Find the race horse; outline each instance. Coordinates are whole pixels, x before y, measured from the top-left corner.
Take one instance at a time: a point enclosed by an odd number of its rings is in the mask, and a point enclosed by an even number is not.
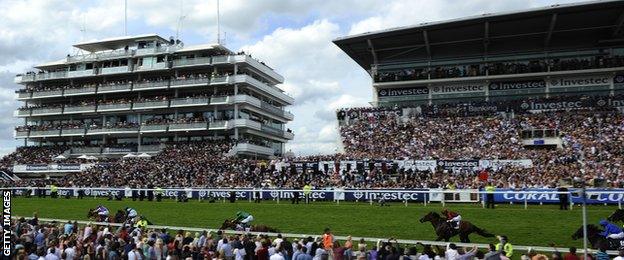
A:
[[[616,209],[607,219],[608,221],[613,222],[624,221],[624,209]]]
[[[91,208],[88,210],[87,217],[89,219],[94,220],[100,222],[109,222],[109,218],[107,217],[100,216],[97,212],[94,211],[97,209],[93,208]]]
[[[279,233],[281,232],[277,229],[264,225],[251,225],[250,227],[250,231],[253,232],[264,232],[275,233]],[[230,219],[226,219],[223,223],[220,229],[222,230],[231,229],[229,230],[245,231],[241,229],[240,229],[237,221],[235,220]]]
[[[608,239],[599,234],[603,231],[598,226],[591,224],[587,224],[587,239],[591,245],[592,248],[597,249],[604,245],[608,245],[608,249],[612,250],[616,250],[624,245],[624,240]],[[583,236],[583,227],[581,226],[572,236],[573,240],[581,239]]]
[[[459,235],[460,242],[466,243],[470,243],[469,234],[475,233],[481,236],[486,237],[494,237],[494,235],[490,233],[483,229],[479,228],[471,223],[467,221],[460,221],[459,229],[455,229],[451,224],[447,222],[446,218],[442,216],[435,212],[430,212],[420,219],[420,223],[430,222],[435,230],[437,237],[436,241],[440,241],[443,240],[447,242],[454,236]]]

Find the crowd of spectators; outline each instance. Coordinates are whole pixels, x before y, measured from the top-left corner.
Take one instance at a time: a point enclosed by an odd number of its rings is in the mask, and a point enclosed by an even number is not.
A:
[[[381,239],[373,242],[348,236],[343,240],[337,239],[327,227],[322,234],[314,236],[286,237],[281,234],[261,234],[255,235],[242,233],[232,234],[221,231],[213,232],[204,231],[196,232],[155,228],[88,224],[79,224],[75,221],[61,222],[41,222],[36,215],[29,219],[21,218],[12,220],[10,224],[11,232],[9,238],[13,246],[11,254],[17,259],[43,259],[47,260],[70,259],[79,259],[88,260],[101,259],[118,260],[122,259],[175,260],[219,259],[234,260],[424,260],[500,259],[505,260],[518,258],[521,259],[544,260],[582,259],[574,246],[565,254],[556,250],[547,256],[530,249],[526,252],[515,252],[507,236],[500,235],[484,249],[473,247],[461,247],[449,242],[445,247],[421,244],[401,244],[395,238]],[[590,255],[591,259],[610,259],[602,249]],[[620,250],[618,260],[624,255],[624,251]]]
[[[562,58],[540,59],[521,61],[514,61],[494,62],[474,64],[467,64],[440,66],[436,67],[406,68],[397,70],[383,71],[378,72],[375,76],[375,81],[378,82],[433,79],[446,78],[469,77],[491,75],[516,74],[555,71],[578,70],[617,67],[624,65],[624,57],[617,55],[598,55],[589,57]]]

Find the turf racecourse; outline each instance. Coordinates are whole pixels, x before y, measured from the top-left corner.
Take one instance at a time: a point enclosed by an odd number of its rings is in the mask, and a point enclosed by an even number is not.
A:
[[[212,203],[193,201],[182,203],[166,200],[161,202],[133,201],[126,199],[122,201],[108,201],[104,199],[83,199],[19,198],[15,197],[12,201],[13,215],[30,216],[36,211],[40,217],[79,220],[86,220],[86,210],[100,204],[107,206],[112,213],[127,206],[137,209],[139,213],[146,216],[155,224],[177,226],[218,228],[224,219],[233,217],[238,210],[244,210],[253,214],[255,219],[254,223],[268,225],[289,233],[321,234],[325,227],[330,227],[335,234],[371,237],[434,240],[433,227],[428,223],[424,224],[419,222],[420,217],[430,211],[441,211],[441,204],[409,204],[393,203],[386,207],[372,206],[367,203],[345,203],[318,202],[307,205],[293,205],[288,201],[281,201],[280,205],[273,201],[264,201],[258,205],[246,201]],[[551,243],[564,247],[573,246],[581,247],[581,241],[573,241],[570,236],[582,223],[580,206],[571,211],[559,211],[556,205],[529,205],[529,209],[525,210],[523,205],[498,205],[496,210],[483,209],[480,204],[446,204],[450,209],[461,212],[463,218],[494,234],[507,235],[513,244],[546,246]],[[590,206],[588,210],[589,223],[594,223],[612,213],[618,207],[612,206]],[[471,235],[472,242],[484,243],[495,242],[491,239]],[[459,241],[456,236],[453,241]]]

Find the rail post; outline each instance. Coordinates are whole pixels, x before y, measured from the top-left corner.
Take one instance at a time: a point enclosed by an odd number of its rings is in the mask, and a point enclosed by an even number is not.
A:
[[[525,210],[528,209],[528,201],[527,197],[529,196],[525,196],[524,201],[524,208]]]
[[[442,196],[441,197],[441,202],[443,207],[445,207],[445,193],[443,192],[441,192]]]
[[[618,208],[621,209],[622,209],[622,205],[621,200],[618,200]]]

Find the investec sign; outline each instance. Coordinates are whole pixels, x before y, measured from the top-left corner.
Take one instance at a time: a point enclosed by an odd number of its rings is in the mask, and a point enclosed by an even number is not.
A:
[[[404,88],[400,88],[382,89],[378,90],[378,96],[381,97],[408,96],[423,95],[427,95],[429,94],[429,90],[426,86],[422,86],[420,87]]]
[[[568,78],[557,78],[550,80],[550,87],[555,88],[568,87],[591,86],[598,86],[611,85],[613,78],[608,75],[595,75],[593,76],[588,76]]]
[[[486,87],[484,84],[480,83],[475,83],[473,84],[450,85],[435,85],[430,87],[432,95],[433,94],[445,94],[464,93],[481,92],[485,92]]]

